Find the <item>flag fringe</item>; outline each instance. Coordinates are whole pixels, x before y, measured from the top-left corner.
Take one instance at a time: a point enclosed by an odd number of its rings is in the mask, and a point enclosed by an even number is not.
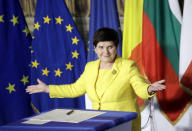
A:
[[[192,90],[186,87],[181,83],[180,82],[180,87],[186,92],[190,95],[192,96]]]
[[[174,125],[178,124],[177,123],[183,116],[188,109],[192,103],[192,101],[189,101],[182,112],[182,114],[181,112],[175,121],[171,121],[167,115],[160,109],[160,111],[163,115],[169,122],[170,123],[174,126]]]

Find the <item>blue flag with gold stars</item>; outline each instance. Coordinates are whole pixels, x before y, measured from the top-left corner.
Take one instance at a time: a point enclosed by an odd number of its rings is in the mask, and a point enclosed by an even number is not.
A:
[[[120,23],[118,14],[117,9],[116,0],[91,0],[90,20],[89,29],[88,53],[88,57],[87,59],[88,61],[92,61],[97,59],[97,56],[94,51],[93,40],[94,32],[103,27],[108,27],[113,29],[117,31],[119,35],[119,43],[118,50],[117,54],[121,56],[122,52],[122,38],[120,28]]]
[[[74,22],[64,1],[65,0],[37,0],[36,10],[34,28],[34,37],[32,43],[32,60],[31,75],[32,84],[37,84],[37,78],[38,78],[47,84],[53,84],[57,85],[64,84],[69,84],[75,82],[79,77],[84,70],[84,67],[86,63],[85,48],[82,38],[78,32]],[[55,108],[76,108],[85,109],[84,95],[78,98],[54,98],[50,99],[49,94],[45,93],[41,93],[37,94],[32,94],[32,102],[34,106],[39,112],[49,110]]]
[[[31,36],[28,29],[24,18],[23,13],[18,0],[0,0],[0,125],[2,125],[28,116],[32,114],[32,110],[30,104],[31,100],[29,95],[25,91],[26,86],[29,85],[30,66],[29,66],[31,59],[30,47],[31,45]]]

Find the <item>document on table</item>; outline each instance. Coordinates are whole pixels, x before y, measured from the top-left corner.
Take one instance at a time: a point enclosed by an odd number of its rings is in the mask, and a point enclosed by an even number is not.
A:
[[[61,122],[78,123],[97,116],[105,113],[106,112],[96,111],[92,111],[78,110],[62,109],[57,109],[44,113],[41,114],[30,118],[28,121],[24,121],[23,123],[28,124],[42,124],[52,121]]]

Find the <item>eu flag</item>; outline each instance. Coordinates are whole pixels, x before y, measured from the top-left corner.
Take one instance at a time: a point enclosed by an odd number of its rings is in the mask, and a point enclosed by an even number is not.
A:
[[[30,68],[29,66],[31,59],[30,55],[31,37],[24,18],[23,13],[18,0],[0,0],[0,125],[20,119],[28,116],[32,114],[32,110],[30,104],[30,97],[25,91],[26,86],[30,84]]]
[[[96,31],[101,28],[104,27],[108,27],[113,29],[117,31],[119,35],[119,40],[120,40],[118,49],[118,53],[121,57],[122,44],[121,43],[122,41],[120,29],[120,25],[119,18],[117,10],[116,0],[91,0],[91,6],[90,17],[89,34],[88,51],[88,61],[92,61],[97,59],[97,56],[94,51],[93,41],[93,36],[95,32]]]
[[[34,37],[32,43],[32,56],[31,79],[32,84],[37,84],[37,78],[38,78],[47,84],[69,84],[75,82],[79,77],[84,70],[84,67],[86,63],[85,48],[84,44],[80,35],[78,32],[74,22],[65,4],[64,0],[38,0],[37,2],[36,9],[34,29]],[[55,108],[78,108],[85,109],[84,95],[78,98],[54,98],[50,99],[48,94],[44,93],[37,94],[32,94],[32,102],[37,111],[44,111]]]

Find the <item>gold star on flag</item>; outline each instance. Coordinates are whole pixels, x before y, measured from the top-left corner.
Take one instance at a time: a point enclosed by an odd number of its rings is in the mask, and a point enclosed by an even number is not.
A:
[[[30,77],[28,76],[23,75],[23,77],[21,81],[21,83],[22,81],[24,85],[29,82],[28,78]]]
[[[76,35],[75,38],[72,38],[72,44],[76,44],[77,46],[79,39],[77,39]]]
[[[72,58],[74,58],[78,59],[79,52],[78,54],[77,50],[74,51],[76,52],[72,52],[72,56],[73,54]]]
[[[39,64],[36,59],[34,62],[32,60],[32,67],[38,68],[37,67]]]
[[[23,31],[26,35],[26,37],[29,33],[29,30],[26,25],[25,28]]]
[[[62,73],[59,68],[56,70],[55,71],[55,76],[59,76],[60,77]]]
[[[47,17],[43,17],[44,21],[44,23],[50,24],[49,23],[51,20],[51,18],[49,18],[48,14]]]
[[[14,89],[15,85],[16,84],[11,85],[9,82],[9,86],[5,89],[9,90],[9,94],[13,93],[11,92],[14,91],[15,92],[17,90]]]
[[[68,62],[70,63],[65,65],[67,66],[66,69],[67,71],[67,69],[72,70],[72,67],[75,65],[71,65],[71,62]]]
[[[16,25],[14,24],[19,24],[18,19],[20,17],[17,16],[16,18],[13,14],[13,18],[10,20],[13,24],[14,27]]]
[[[0,15],[0,22],[4,23],[3,16],[4,18],[4,15]]]
[[[70,23],[67,27],[66,25],[67,30],[66,31],[72,32],[73,27],[71,27]]]
[[[48,76],[48,73],[51,71],[47,70],[47,68],[44,69],[42,69],[43,74],[41,75],[45,75]]]
[[[60,23],[64,20],[60,18],[62,17],[58,16],[60,17],[54,19],[56,19],[56,24],[59,24],[57,23],[62,24]]]
[[[34,24],[34,29],[37,29],[39,32],[39,28],[40,26],[38,22]]]

